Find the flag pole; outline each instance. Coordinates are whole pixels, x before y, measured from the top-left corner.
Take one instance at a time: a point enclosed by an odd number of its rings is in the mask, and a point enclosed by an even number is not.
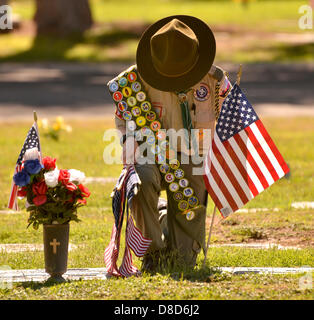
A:
[[[237,81],[236,82],[239,87],[241,79],[242,73],[242,64],[240,64],[239,69],[237,75]]]
[[[214,224],[214,220],[216,212],[216,208],[217,208],[215,204],[212,216],[212,219],[209,232],[207,243],[206,247],[204,260],[203,263],[203,267],[205,267],[207,256],[209,246],[212,232],[213,224]]]
[[[38,119],[36,111],[34,109],[33,113],[34,117],[34,122],[35,120],[36,124]]]

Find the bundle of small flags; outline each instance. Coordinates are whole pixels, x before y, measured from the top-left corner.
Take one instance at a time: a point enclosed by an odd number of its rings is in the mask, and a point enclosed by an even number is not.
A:
[[[112,207],[115,220],[112,231],[111,239],[109,244],[105,251],[104,259],[105,261],[107,274],[115,276],[123,276],[128,277],[134,275],[140,275],[140,271],[133,265],[131,249],[137,257],[143,257],[151,243],[151,240],[144,237],[139,229],[135,225],[132,215],[129,213],[129,209],[132,204],[132,199],[137,193],[141,182],[134,166],[128,166],[123,169],[121,174],[111,196],[112,196]],[[117,268],[117,262],[119,254],[121,232],[124,218],[125,210],[126,212],[126,223],[125,250],[121,266]]]

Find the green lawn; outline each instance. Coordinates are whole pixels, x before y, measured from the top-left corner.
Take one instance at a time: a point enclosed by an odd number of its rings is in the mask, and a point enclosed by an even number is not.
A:
[[[105,281],[76,281],[54,286],[27,283],[23,284],[15,284],[13,290],[0,290],[0,299],[54,299],[58,298],[73,299],[198,299],[313,299],[313,291],[302,292],[298,288],[298,280],[300,276],[225,276],[215,271],[215,267],[228,266],[248,266],[289,267],[314,266],[313,255],[314,210],[294,210],[290,208],[291,201],[313,201],[314,182],[313,178],[314,156],[313,146],[314,140],[314,130],[311,117],[290,119],[264,119],[264,124],[291,168],[291,178],[281,180],[248,204],[246,208],[269,208],[267,212],[236,213],[224,221],[217,217],[212,239],[214,244],[268,241],[290,246],[295,245],[300,246],[302,250],[257,249],[222,247],[213,247],[209,250],[206,268],[201,268],[204,256],[200,254],[198,260],[198,267],[194,270],[186,270],[182,275],[180,270],[166,270],[154,276],[146,275],[142,278],[133,278],[128,280],[112,279]],[[41,143],[44,155],[57,156],[59,168],[75,168],[86,172],[86,176],[117,177],[121,169],[121,165],[105,165],[101,157],[106,144],[102,139],[105,129],[113,127],[113,121],[87,120],[69,122],[73,128],[73,133],[62,133],[59,143],[42,136]],[[103,256],[105,248],[109,241],[113,222],[110,196],[114,183],[104,185],[98,184],[88,185],[92,193],[87,205],[78,212],[82,223],[72,223],[70,230],[70,242],[79,247],[69,253],[69,268],[92,267],[104,267]],[[10,184],[15,162],[27,131],[31,123],[0,123],[0,146],[1,150],[0,165],[0,209],[5,211],[10,189]],[[36,231],[30,228],[26,230],[28,213],[23,211],[15,214],[0,213],[0,243],[42,243],[42,228]],[[43,252],[2,253],[0,257],[0,265],[8,265],[13,269],[44,268]],[[214,206],[210,200],[208,216]],[[135,264],[140,268],[140,260],[135,258]],[[22,200],[19,206],[24,207]],[[126,286],[133,289],[125,290]]]
[[[45,37],[35,39],[29,31],[0,35],[0,45],[2,49],[0,53],[0,61],[36,62],[41,61],[89,61],[93,62],[112,61],[134,61],[138,41],[142,33],[149,24],[163,17],[174,14],[182,14],[193,15],[205,21],[216,31],[228,32],[231,37],[224,41],[220,40],[217,47],[217,62],[225,61],[239,63],[261,62],[270,61],[276,62],[303,61],[314,61],[314,43],[288,42],[289,34],[283,39],[279,41],[272,33],[294,32],[302,35],[313,32],[311,30],[303,31],[298,28],[298,21],[301,16],[297,11],[304,1],[252,1],[248,8],[244,8],[236,1],[185,1],[179,0],[167,1],[150,0],[146,1],[134,0],[124,2],[117,5],[117,1],[91,0],[92,14],[98,27],[86,32],[82,38],[59,38],[53,39]],[[34,1],[26,0],[12,1],[13,11],[20,15],[22,19],[31,20],[35,9]],[[247,39],[246,34],[251,35]]]

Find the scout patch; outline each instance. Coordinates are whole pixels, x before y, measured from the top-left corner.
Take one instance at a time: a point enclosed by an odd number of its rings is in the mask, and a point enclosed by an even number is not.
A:
[[[120,87],[126,87],[128,82],[126,78],[124,77],[122,77],[118,80]]]
[[[131,109],[132,114],[136,117],[140,116],[141,112],[141,109],[138,107],[136,106]]]
[[[210,90],[208,85],[204,83],[201,83],[199,87],[200,88],[194,89],[194,96],[196,100],[201,101],[205,101],[209,99],[210,94]]]
[[[112,92],[116,92],[119,88],[119,86],[117,82],[115,81],[113,81],[109,83],[109,90]]]
[[[182,169],[179,169],[175,170],[174,174],[177,179],[183,178],[184,176],[184,171]]]
[[[179,182],[180,187],[184,188],[188,186],[189,183],[187,179],[180,179]]]
[[[131,84],[131,87],[133,91],[137,93],[138,92],[141,90],[141,84],[139,82],[135,82]]]
[[[165,174],[169,172],[170,168],[168,164],[164,164],[160,165],[159,169],[161,173]]]
[[[166,140],[165,140],[161,142],[160,145],[161,149],[163,150],[167,150],[169,145],[169,142]]]
[[[170,191],[175,192],[179,190],[179,185],[177,183],[173,182],[169,185],[169,187]]]
[[[194,196],[190,196],[188,199],[188,202],[191,207],[194,207],[198,205],[198,198]]]
[[[188,211],[186,214],[186,219],[189,220],[189,221],[194,219],[195,215],[194,211],[190,210],[192,211]]]
[[[118,104],[118,108],[120,112],[122,112],[126,111],[128,107],[126,102],[124,101],[120,101]]]
[[[175,179],[174,175],[171,173],[167,173],[165,176],[165,181],[169,183],[173,182]]]
[[[128,96],[129,98],[132,94],[132,89],[129,87],[124,87],[122,90],[122,92],[123,96],[127,98]]]
[[[155,136],[153,135],[149,135],[151,136],[148,136],[146,141],[148,145],[154,145],[155,143]]]
[[[220,90],[219,95],[220,97],[225,98],[228,94],[231,89],[231,84],[227,77],[225,77],[223,82],[221,86],[220,85]]]
[[[173,197],[175,201],[176,200],[177,201],[181,201],[184,197],[183,193],[179,191],[180,192],[176,192]]]
[[[123,96],[121,92],[119,91],[117,91],[113,93],[113,97],[114,101],[119,102],[122,100]]]
[[[130,72],[127,77],[130,82],[134,82],[137,78],[137,76],[135,72]]]
[[[145,112],[151,111],[150,110],[151,108],[151,104],[149,102],[145,101],[141,103],[141,109]]]
[[[138,92],[136,95],[136,99],[141,102],[143,102],[146,98],[146,94],[142,91]]]
[[[135,106],[137,102],[136,98],[132,96],[130,96],[127,100],[127,104],[131,107]]]
[[[188,197],[193,195],[194,191],[191,187],[188,187],[183,190],[183,195],[184,193],[185,197]]]
[[[123,117],[121,112],[116,108],[115,114],[119,119],[123,120]]]
[[[174,170],[178,169],[180,167],[180,163],[179,160],[175,159],[173,159],[170,164],[170,167]]]
[[[152,111],[148,111],[150,112],[147,112],[145,116],[148,121],[154,121],[156,118],[156,113]]]
[[[151,130],[146,126],[142,128],[141,127],[141,131],[143,135],[144,136],[149,136],[153,134]]]
[[[124,120],[131,120],[132,119],[132,115],[130,111],[126,111],[122,113],[124,114],[122,115]]]
[[[166,131],[162,129],[163,130],[158,130],[157,134],[156,135],[157,139],[160,140],[165,140],[166,136]]]
[[[130,131],[135,131],[137,127],[136,123],[134,122],[136,121],[131,120],[127,122],[127,126]]]
[[[139,116],[136,120],[137,125],[141,127],[142,127],[146,124],[146,120],[145,117],[141,116]]]
[[[150,126],[151,130],[153,131],[157,131],[161,128],[161,124],[160,122],[156,120],[157,121],[153,121]]]
[[[156,155],[156,160],[158,164],[163,163],[165,163],[166,158],[164,157],[166,156],[160,153]]]
[[[178,205],[179,210],[184,211],[187,209],[188,209],[189,205],[187,201],[183,200],[181,200]]]

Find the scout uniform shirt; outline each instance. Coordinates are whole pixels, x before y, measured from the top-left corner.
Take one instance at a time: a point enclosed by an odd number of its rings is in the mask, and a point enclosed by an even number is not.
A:
[[[206,135],[206,138],[212,139],[215,127],[215,86],[218,80],[215,71],[217,67],[213,66],[209,72],[204,76],[202,80],[191,88],[187,93],[187,99],[193,126],[193,129],[200,129],[198,134],[199,154],[206,154],[210,146],[210,140],[206,139],[203,144],[203,138],[202,129],[210,129],[211,138]],[[184,128],[182,118],[180,104],[177,94],[174,92],[167,92],[158,90],[150,86],[141,78],[142,83],[155,111],[158,115],[162,123],[162,129],[173,129],[177,131]],[[220,81],[219,102],[219,111],[221,108],[222,102],[227,95],[231,88],[228,78],[224,75]],[[115,120],[116,128],[125,133],[125,121],[117,108],[115,114],[116,115]],[[189,151],[184,147],[184,143],[177,143],[177,151],[188,154]]]

